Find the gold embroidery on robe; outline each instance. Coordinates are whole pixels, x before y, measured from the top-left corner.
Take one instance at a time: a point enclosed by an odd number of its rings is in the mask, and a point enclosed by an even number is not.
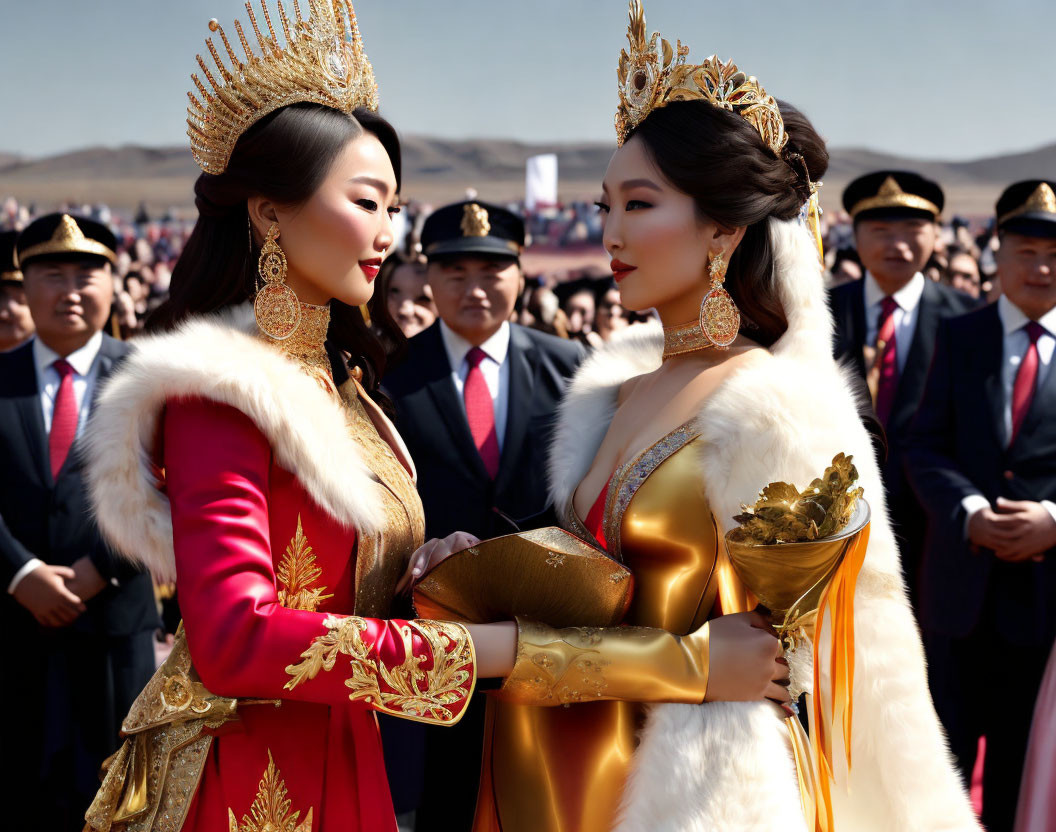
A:
[[[309,807],[306,817],[299,824],[300,811],[290,812],[292,801],[286,797],[287,789],[275,765],[269,748],[268,753],[268,764],[258,788],[258,792],[251,806],[249,815],[244,815],[240,825],[237,821],[234,812],[229,807],[229,832],[312,832],[313,808]]]
[[[418,620],[403,626],[399,629],[405,657],[402,665],[390,667],[369,658],[370,648],[361,637],[368,624],[363,618],[328,616],[324,622],[328,633],[317,637],[301,655],[302,661],[285,669],[292,678],[284,686],[289,690],[304,682],[315,678],[319,672],[332,670],[339,654],[349,655],[352,674],[345,682],[352,692],[349,697],[352,701],[362,700],[377,710],[413,720],[448,725],[458,721],[465,708],[453,712],[450,707],[468,701],[475,684],[475,657],[471,638],[463,625],[450,622]],[[426,671],[420,667],[428,657],[414,654],[412,638],[415,632],[428,643],[432,654],[432,668]]]
[[[324,594],[326,586],[313,587],[322,575],[322,569],[316,565],[316,557],[303,532],[301,517],[298,515],[296,533],[288,546],[275,574],[283,587],[277,592],[280,605],[289,609],[308,611],[316,611],[322,601],[331,598],[333,594]]]

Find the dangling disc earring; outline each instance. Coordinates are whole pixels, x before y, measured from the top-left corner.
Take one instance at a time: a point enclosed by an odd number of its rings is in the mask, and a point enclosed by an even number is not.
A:
[[[291,337],[299,326],[301,314],[299,301],[294,291],[286,284],[287,264],[285,254],[276,242],[279,232],[277,223],[273,223],[268,230],[258,261],[258,272],[263,284],[257,291],[254,302],[254,313],[257,327],[264,335],[274,340],[282,341]]]
[[[712,286],[701,302],[699,320],[701,331],[716,348],[727,349],[735,340],[739,332],[741,319],[739,311],[731,296],[723,287],[727,265],[721,253],[714,256],[709,263],[709,274]]]

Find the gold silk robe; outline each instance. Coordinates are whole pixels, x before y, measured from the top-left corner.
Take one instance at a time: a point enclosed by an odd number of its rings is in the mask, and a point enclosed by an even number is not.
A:
[[[494,695],[489,701],[481,784],[473,832],[608,832],[613,828],[644,713],[644,703],[629,701],[592,701],[548,707],[507,702]],[[700,457],[704,445],[695,430],[687,424],[669,433],[616,471],[609,485],[603,524],[608,552],[632,570],[635,583],[633,599],[624,623],[686,635],[698,629],[715,614],[748,610],[749,599],[726,558],[721,534],[703,490]],[[600,544],[576,515],[570,504],[564,508],[567,529],[596,545]],[[602,659],[600,673],[609,672]]]

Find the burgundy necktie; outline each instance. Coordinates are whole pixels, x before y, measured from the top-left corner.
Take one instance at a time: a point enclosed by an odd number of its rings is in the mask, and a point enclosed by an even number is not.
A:
[[[49,449],[52,477],[56,479],[67,457],[76,435],[78,419],[77,405],[73,385],[74,368],[65,359],[58,359],[52,365],[60,377],[60,384],[54,402],[51,428],[49,436]]]
[[[1038,340],[1045,330],[1039,323],[1031,321],[1024,327],[1029,339],[1029,344],[1017,371],[1012,394],[1012,434],[1009,444],[1014,443],[1027,414],[1036,389],[1039,365]]]
[[[499,449],[495,421],[493,401],[480,365],[486,354],[478,347],[473,347],[468,353],[466,358],[469,368],[464,387],[464,399],[468,423],[475,444],[491,479],[495,479],[499,466]]]
[[[894,311],[900,307],[893,297],[889,296],[883,299],[878,325],[878,333],[876,347],[876,360],[879,371],[875,406],[878,418],[885,427],[891,413],[898,381],[897,342],[895,328]]]

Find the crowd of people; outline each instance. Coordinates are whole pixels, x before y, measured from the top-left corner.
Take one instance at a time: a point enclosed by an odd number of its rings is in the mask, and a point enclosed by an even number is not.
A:
[[[153,218],[144,206],[126,214],[102,204],[68,204],[56,206],[61,210],[110,224],[118,240],[112,323],[108,331],[126,340],[142,330],[150,313],[165,301],[173,267],[194,224],[194,213],[172,209]],[[515,321],[545,332],[576,339],[593,348],[627,325],[650,320],[653,316],[623,309],[613,277],[591,265],[525,273],[525,285],[516,305]],[[948,285],[967,295],[993,303],[1001,293],[995,262],[998,239],[993,218],[969,221],[957,216],[940,222],[935,249],[923,271],[927,279]],[[428,327],[437,318],[425,277],[419,235],[433,206],[411,199],[405,204],[392,254],[387,260],[379,286],[407,338]],[[523,204],[512,202],[503,205],[525,218],[527,244],[537,250],[572,249],[578,251],[601,248],[601,217],[594,204],[576,200],[568,205],[525,211]],[[825,212],[821,222],[829,286],[861,279],[865,269],[854,245],[853,224],[847,211]],[[28,225],[39,211],[10,197],[0,206],[0,231],[16,231]]]

